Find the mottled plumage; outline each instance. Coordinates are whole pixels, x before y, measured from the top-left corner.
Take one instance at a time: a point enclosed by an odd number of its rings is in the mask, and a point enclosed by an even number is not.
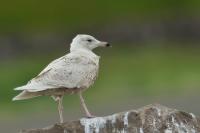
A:
[[[86,89],[91,85],[93,84],[97,76],[99,64],[99,57],[92,53],[87,51],[82,50],[84,51],[79,50],[68,54],[60,58],[55,60],[51,63],[37,76],[30,81],[29,81],[27,85],[20,87],[19,87],[14,90],[22,90],[26,92],[41,92],[42,95],[56,95],[49,92],[53,92],[51,90],[57,89],[58,93],[59,92],[59,87],[63,93],[62,88],[66,88],[66,92],[71,93],[75,92],[80,89]],[[24,98],[26,98],[26,95],[24,95]],[[14,98],[16,99],[19,97]]]
[[[92,50],[97,47],[102,46],[108,46],[108,43],[104,42],[101,42],[97,40],[93,37],[88,35],[77,35],[73,40],[71,44],[71,46],[70,53],[53,61],[37,76],[31,80],[25,85],[14,89],[23,91],[20,94],[13,98],[13,100],[20,100],[27,99],[39,96],[46,95],[53,96],[55,100],[61,100],[65,93],[66,94],[80,93],[80,98],[82,98],[82,95],[81,95],[83,91],[91,86],[97,78],[99,66],[99,59],[100,57],[93,53]],[[84,110],[86,107],[86,115],[91,116],[85,105]],[[85,104],[83,100],[83,99],[80,100]]]

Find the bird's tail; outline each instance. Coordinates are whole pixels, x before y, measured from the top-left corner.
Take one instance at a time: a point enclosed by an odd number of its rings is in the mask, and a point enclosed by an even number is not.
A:
[[[13,101],[20,100],[28,99],[40,96],[42,95],[37,92],[29,92],[25,90],[23,91],[18,95],[16,96],[12,99]]]

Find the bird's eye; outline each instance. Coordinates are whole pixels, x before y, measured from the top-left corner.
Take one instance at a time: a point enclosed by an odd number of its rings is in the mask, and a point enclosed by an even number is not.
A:
[[[87,39],[88,42],[92,42],[92,39]]]

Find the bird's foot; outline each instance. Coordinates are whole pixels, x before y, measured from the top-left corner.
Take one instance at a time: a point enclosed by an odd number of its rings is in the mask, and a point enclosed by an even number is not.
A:
[[[87,115],[86,118],[94,118],[98,116],[92,115]]]

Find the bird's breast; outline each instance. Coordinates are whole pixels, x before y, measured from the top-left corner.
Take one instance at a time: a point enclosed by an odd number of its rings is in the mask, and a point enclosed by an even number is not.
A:
[[[99,58],[97,59],[96,57],[95,59],[87,58],[84,62],[82,70],[83,69],[84,69],[81,74],[82,76],[83,74],[82,78],[79,83],[79,87],[85,89],[89,88],[94,82],[96,79],[98,75],[99,65]]]

